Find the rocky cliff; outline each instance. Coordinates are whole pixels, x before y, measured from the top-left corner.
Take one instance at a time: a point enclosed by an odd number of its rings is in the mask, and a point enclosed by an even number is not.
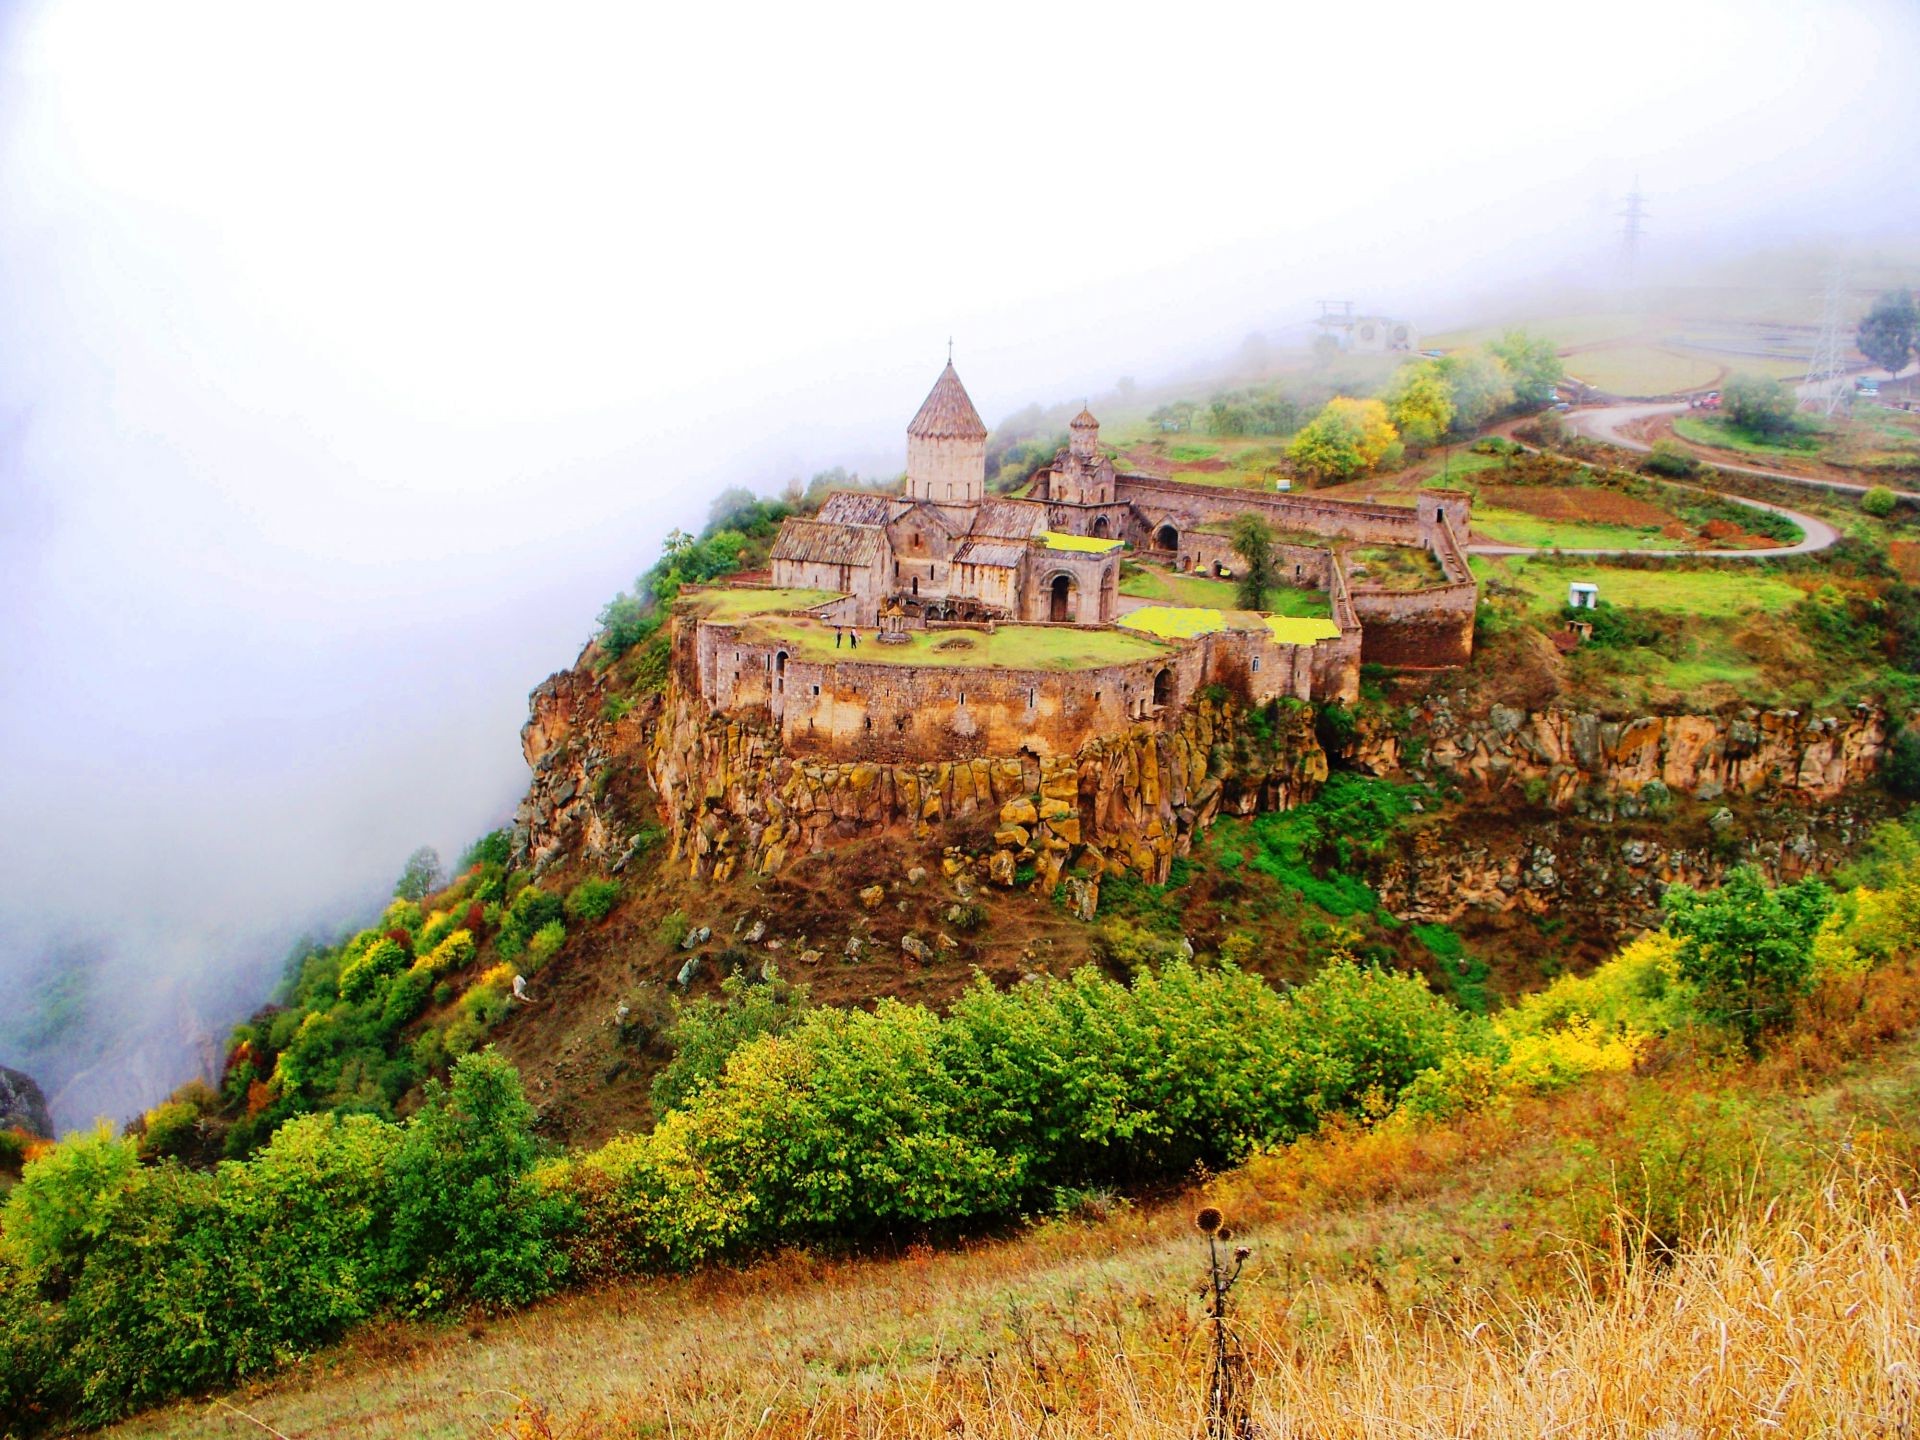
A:
[[[1656,809],[1670,795],[1713,801],[1725,796],[1762,796],[1820,801],[1836,798],[1874,778],[1890,731],[1885,713],[1865,704],[1825,716],[1797,710],[1746,710],[1726,715],[1689,714],[1606,720],[1592,713],[1554,709],[1532,713],[1496,704],[1483,715],[1458,714],[1444,697],[1390,725],[1378,719],[1361,725],[1350,753],[1350,761],[1375,774],[1405,769],[1444,773],[1470,794],[1495,795],[1512,789],[1558,813],[1618,813],[1630,818]]]
[[[1166,721],[1099,738],[1064,756],[1015,755],[915,764],[815,761],[788,756],[771,728],[741,717],[708,714],[692,692],[670,678],[664,694],[623,714],[588,667],[554,676],[536,691],[522,742],[535,782],[516,816],[516,845],[537,864],[577,846],[617,869],[650,818],[666,825],[672,856],[696,875],[725,879],[743,869],[774,873],[792,859],[842,841],[894,830],[944,848],[949,874],[969,866],[1006,885],[1027,865],[1048,889],[1070,869],[1095,884],[1102,873],[1125,867],[1156,883],[1216,815],[1288,807],[1310,797],[1328,771],[1307,707],[1281,704],[1251,715],[1220,698],[1204,699]]]
[[[698,878],[777,872],[793,860],[850,839],[891,832],[939,850],[949,875],[972,871],[1001,884],[1068,881],[1075,908],[1091,915],[1101,875],[1125,868],[1157,883],[1217,815],[1287,807],[1312,797],[1329,767],[1307,708],[1285,704],[1251,714],[1215,696],[1165,719],[1100,738],[1063,757],[1016,755],[915,764],[811,761],[784,754],[774,731],[748,717],[709,714],[680,682],[630,708],[584,663],[539,687],[522,740],[535,782],[517,817],[516,845],[538,865],[572,849],[618,871],[643,835],[664,830],[672,859]],[[1881,812],[1871,781],[1889,735],[1887,716],[1867,706],[1825,715],[1786,710],[1608,719],[1571,710],[1467,712],[1442,697],[1396,715],[1364,714],[1337,759],[1376,774],[1406,772],[1451,788],[1461,803],[1422,820],[1369,876],[1389,908],[1406,918],[1454,921],[1475,910],[1543,916],[1573,904],[1597,907],[1622,925],[1650,918],[1666,883],[1713,881],[1730,863],[1755,862],[1780,879],[1826,867],[1856,844]]]

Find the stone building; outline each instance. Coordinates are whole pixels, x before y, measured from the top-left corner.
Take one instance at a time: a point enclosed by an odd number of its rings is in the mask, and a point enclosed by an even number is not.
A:
[[[873,625],[882,609],[896,606],[909,616],[937,619],[994,619],[1041,623],[1107,624],[1116,616],[1121,535],[1114,515],[1096,514],[1101,494],[1112,512],[1113,467],[1097,455],[1097,422],[1085,412],[1076,420],[1071,460],[1085,477],[1068,506],[985,495],[986,428],[950,360],[907,429],[907,486],[900,496],[847,491],[832,493],[815,518],[786,520],[771,552],[775,586],[834,590],[851,596],[854,622]]]

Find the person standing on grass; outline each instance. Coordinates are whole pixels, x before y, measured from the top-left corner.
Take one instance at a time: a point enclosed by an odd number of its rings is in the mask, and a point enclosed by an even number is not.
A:
[[[842,627],[835,626],[835,638],[836,648],[840,648],[842,643],[843,635]]]

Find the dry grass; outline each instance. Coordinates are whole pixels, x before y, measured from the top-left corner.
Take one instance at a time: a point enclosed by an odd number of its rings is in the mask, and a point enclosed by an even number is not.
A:
[[[1254,1253],[1234,1314],[1252,1363],[1252,1415],[1262,1436],[1876,1436],[1912,1434],[1920,1373],[1920,1223],[1909,1203],[1920,1147],[1919,983],[1904,971],[1842,996],[1762,1066],[1738,1075],[1670,1053],[1660,1075],[1621,1077],[1430,1130],[1337,1130],[1160,1201],[1095,1200],[1077,1217],[958,1247],[852,1259],[785,1254],[748,1268],[604,1288],[470,1327],[385,1326],[229,1402],[289,1438],[511,1435],[603,1440],[613,1437],[1197,1436],[1206,1338],[1199,1291],[1204,1252],[1189,1218],[1202,1197],[1220,1205]],[[1726,1174],[1685,1181],[1690,1213],[1678,1251],[1625,1217],[1659,1210],[1647,1157],[1670,1139],[1679,1153],[1728,1159]],[[115,1436],[238,1436],[265,1432],[213,1402],[192,1402],[117,1428]],[[1869,1070],[1843,1058],[1879,1048],[1885,1058]]]

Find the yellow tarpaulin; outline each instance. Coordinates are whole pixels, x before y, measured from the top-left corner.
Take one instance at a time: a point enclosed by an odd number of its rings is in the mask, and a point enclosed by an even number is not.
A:
[[[1120,540],[1074,535],[1062,532],[1046,531],[1039,536],[1049,550],[1096,554],[1105,554],[1117,549],[1124,543]]]
[[[1254,614],[1250,612],[1225,612],[1215,608],[1153,605],[1141,607],[1118,618],[1121,626],[1169,639],[1180,639],[1233,629],[1245,630],[1263,623],[1278,644],[1309,645],[1339,636],[1339,628],[1331,619]]]
[[[1221,610],[1209,608],[1152,605],[1139,608],[1119,617],[1118,624],[1169,639],[1189,638],[1229,628]]]
[[[1340,632],[1337,624],[1328,618],[1268,615],[1265,620],[1276,641],[1283,644],[1310,645],[1325,639],[1337,638]]]

